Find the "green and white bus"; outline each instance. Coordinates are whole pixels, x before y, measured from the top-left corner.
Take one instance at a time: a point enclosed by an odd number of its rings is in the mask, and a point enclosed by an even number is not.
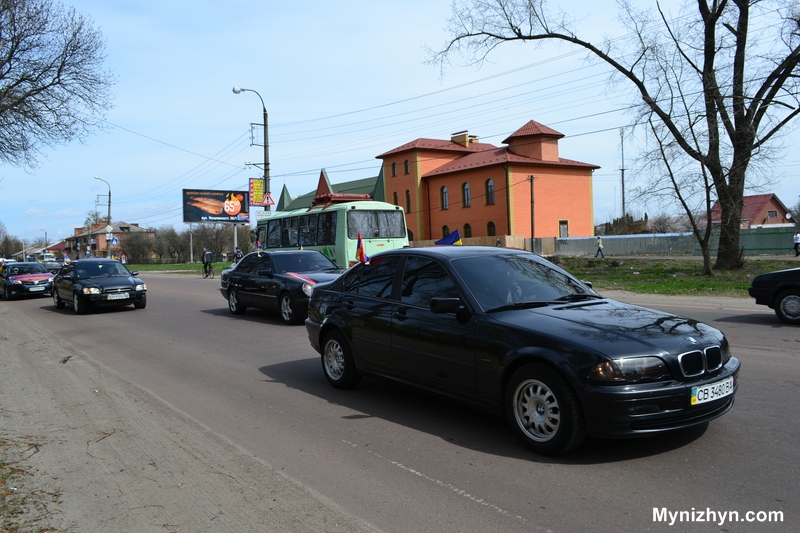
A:
[[[368,256],[384,251],[409,246],[404,213],[402,207],[387,203],[363,199],[361,195],[329,194],[315,198],[311,207],[292,211],[266,212],[258,221],[252,237],[260,249],[317,249],[342,268],[348,268],[357,263],[356,254],[359,232]]]

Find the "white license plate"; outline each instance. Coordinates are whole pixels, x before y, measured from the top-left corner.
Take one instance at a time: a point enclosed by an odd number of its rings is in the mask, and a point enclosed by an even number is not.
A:
[[[727,396],[733,393],[734,389],[734,381],[733,376],[724,380],[714,383],[699,387],[693,387],[691,391],[691,405],[695,405],[716,400]]]
[[[33,286],[35,287],[30,287],[29,290],[31,292],[40,291],[44,291],[46,287],[42,286]]]
[[[108,300],[118,300],[130,298],[128,293],[116,293],[114,294],[108,294],[107,297]]]

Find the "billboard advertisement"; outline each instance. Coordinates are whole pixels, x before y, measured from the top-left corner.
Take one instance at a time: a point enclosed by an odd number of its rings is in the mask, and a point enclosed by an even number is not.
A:
[[[250,178],[249,182],[250,200],[249,205],[258,207],[262,206],[265,190],[265,180],[261,178]]]
[[[227,222],[240,223],[249,222],[249,195],[247,191],[230,191],[183,189],[183,218],[185,223],[223,223]]]

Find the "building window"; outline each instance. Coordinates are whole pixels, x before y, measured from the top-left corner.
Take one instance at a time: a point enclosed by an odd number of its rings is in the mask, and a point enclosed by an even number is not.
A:
[[[397,192],[393,192],[393,204],[397,206],[398,204],[399,206],[398,199],[398,194]]]
[[[775,210],[769,210],[768,213],[768,219],[777,219],[778,217],[778,212]]]
[[[464,183],[462,186],[462,207],[470,207],[471,204],[470,189],[469,183]]]
[[[449,209],[449,198],[447,186],[443,186],[440,191],[440,200],[441,210],[445,210]]]
[[[494,222],[489,221],[487,225],[487,235],[490,236],[496,236],[496,228]]]
[[[445,226],[442,226],[442,238],[443,238],[449,235],[450,233],[449,227],[447,225],[443,225]]]
[[[406,207],[406,211],[407,213],[411,213],[411,197],[410,190],[406,190],[405,193]]]
[[[404,163],[404,173],[406,174],[410,174],[410,164],[409,160],[405,160]]]
[[[391,175],[392,177],[396,177],[397,175],[397,164],[396,162],[392,162],[391,167]]]
[[[485,191],[486,205],[495,205],[494,190],[494,183],[492,179],[488,179],[485,184]]]
[[[472,232],[471,225],[469,224],[465,224],[463,230],[464,228],[464,237],[467,238],[472,237]]]

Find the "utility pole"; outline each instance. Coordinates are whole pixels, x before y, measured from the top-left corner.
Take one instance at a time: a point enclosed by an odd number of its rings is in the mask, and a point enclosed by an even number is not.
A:
[[[624,150],[624,129],[620,127],[621,151],[621,185],[622,215],[621,219],[625,220],[624,219],[626,213],[625,202],[625,173]]]

